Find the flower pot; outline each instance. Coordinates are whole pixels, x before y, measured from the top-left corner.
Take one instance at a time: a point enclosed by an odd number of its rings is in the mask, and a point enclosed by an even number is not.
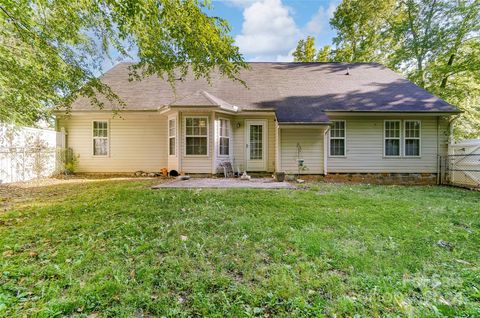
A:
[[[275,174],[275,178],[277,181],[278,182],[284,182],[285,178],[285,172],[276,172]]]

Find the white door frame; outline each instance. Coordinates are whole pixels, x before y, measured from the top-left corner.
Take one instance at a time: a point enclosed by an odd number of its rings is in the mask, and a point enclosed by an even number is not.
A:
[[[268,141],[268,121],[264,119],[249,119],[245,121],[245,147],[246,171],[267,171]],[[250,125],[263,125],[262,134],[262,159],[258,160],[250,160]]]

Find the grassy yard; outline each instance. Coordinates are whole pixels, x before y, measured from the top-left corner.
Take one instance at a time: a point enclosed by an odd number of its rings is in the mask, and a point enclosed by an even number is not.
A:
[[[0,317],[130,317],[181,316],[240,317],[245,316],[354,317],[480,317],[480,193],[455,188],[312,184],[305,190],[149,190],[152,181],[104,181],[91,183],[66,184],[1,192],[0,215]]]

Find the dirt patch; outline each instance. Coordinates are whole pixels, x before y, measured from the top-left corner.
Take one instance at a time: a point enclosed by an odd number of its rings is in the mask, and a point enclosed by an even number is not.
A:
[[[24,203],[38,199],[39,195],[45,196],[45,188],[52,187],[52,191],[48,190],[48,196],[52,197],[56,196],[65,195],[64,190],[55,188],[54,186],[63,185],[85,184],[89,183],[111,181],[141,181],[150,180],[155,181],[155,184],[167,181],[169,179],[157,178],[122,176],[101,175],[96,174],[94,175],[85,175],[63,176],[52,178],[45,178],[37,179],[25,182],[19,182],[3,184],[0,184],[0,212],[4,212],[11,208],[13,204]]]
[[[287,182],[277,182],[270,178],[253,178],[250,180],[243,180],[231,178],[194,178],[187,180],[176,180],[160,184],[153,187],[153,189],[170,188],[240,188],[263,189],[289,189],[296,188],[294,184]]]
[[[5,189],[32,188],[43,187],[64,184],[87,183],[91,182],[114,181],[121,181],[130,180],[134,181],[151,180],[162,180],[162,178],[148,177],[136,177],[121,175],[116,176],[108,175],[93,174],[91,175],[61,176],[60,177],[44,178],[23,182],[8,183],[6,184],[0,184],[0,192]]]

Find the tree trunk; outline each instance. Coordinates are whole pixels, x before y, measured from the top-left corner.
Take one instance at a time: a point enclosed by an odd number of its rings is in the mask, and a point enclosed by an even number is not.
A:
[[[441,82],[440,88],[445,88],[448,80],[449,75],[448,74],[444,76]],[[447,66],[452,66],[454,61],[455,55],[456,54],[451,54],[448,61]]]

